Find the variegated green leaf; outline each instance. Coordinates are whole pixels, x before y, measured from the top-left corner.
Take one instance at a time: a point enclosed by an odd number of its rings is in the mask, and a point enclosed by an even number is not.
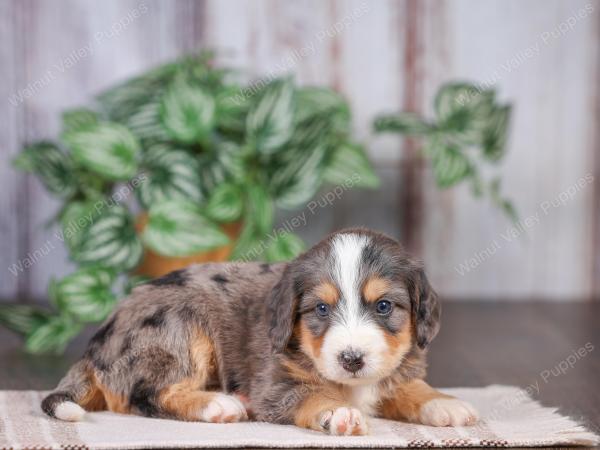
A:
[[[243,208],[243,194],[239,187],[231,183],[224,183],[216,188],[209,200],[205,210],[208,217],[218,222],[231,222],[237,220],[241,215]]]
[[[99,118],[96,112],[86,108],[79,108],[66,111],[62,114],[62,132],[67,133],[79,131],[95,126],[99,122]]]
[[[409,112],[402,112],[397,114],[378,116],[373,124],[376,131],[381,132],[389,131],[394,132],[398,132],[407,135],[424,135],[430,133],[434,128],[417,114]]]
[[[28,352],[36,354],[45,353],[52,353],[59,354],[63,352],[69,341],[81,331],[82,326],[76,323],[67,316],[55,316],[48,319],[45,323],[41,324],[32,331],[27,338],[26,343],[26,348]]]
[[[205,197],[209,197],[215,189],[223,183],[230,180],[228,170],[221,162],[217,155],[210,154],[208,155],[201,155],[199,158],[199,170],[198,175]]]
[[[248,206],[247,220],[253,223],[259,236],[262,234],[267,233],[272,230],[274,212],[272,199],[266,189],[262,186],[258,184],[254,184],[247,186]]]
[[[470,108],[479,103],[482,98],[482,90],[472,84],[466,83],[447,83],[439,88],[434,101],[434,109],[438,120],[443,123],[454,117],[456,113]]]
[[[246,94],[241,86],[225,86],[216,96],[216,122],[218,127],[226,132],[243,136],[246,125],[246,118],[250,105],[250,100],[248,94]]]
[[[496,108],[495,108],[489,117],[487,125],[484,131],[482,147],[484,156],[492,161],[497,161],[502,158],[505,150],[508,132],[508,128],[511,110],[510,106],[501,106]]]
[[[509,200],[504,197],[501,192],[501,181],[499,177],[494,177],[491,181],[488,188],[492,202],[497,206],[507,215],[509,219],[516,223],[518,220],[518,213],[513,203]]]
[[[48,312],[38,307],[28,305],[16,304],[0,304],[0,324],[12,331],[21,335],[27,335],[42,324],[46,323],[50,316],[49,316]]]
[[[59,309],[72,315],[85,322],[96,322],[104,320],[112,310],[116,303],[116,298],[112,292],[111,288],[115,278],[115,273],[107,269],[95,267],[81,269],[67,276],[57,283],[55,290],[56,302]]]
[[[290,79],[273,80],[265,89],[261,96],[252,106],[247,117],[247,129],[248,139],[260,154],[267,155],[274,153],[290,140],[294,130],[294,111],[295,105],[294,86]]]
[[[125,120],[126,125],[143,143],[154,142],[165,142],[170,141],[171,137],[163,125],[161,117],[161,97],[157,94],[150,98],[130,115]]]
[[[296,94],[297,102],[295,117],[296,124],[303,124],[310,120],[315,119],[327,122],[330,127],[341,133],[346,133],[350,131],[351,119],[350,109],[343,97],[330,88],[309,86],[298,89]]]
[[[243,149],[238,145],[230,141],[223,141],[217,144],[216,153],[216,162],[224,171],[227,177],[235,181],[242,181],[245,177],[247,173],[246,163],[244,157]]]
[[[172,149],[164,145],[159,144],[152,147],[145,153],[142,163],[145,170],[146,178],[138,187],[136,191],[139,200],[144,208],[149,209],[152,205],[171,200],[185,200],[195,203],[200,203],[203,199],[203,195],[198,172],[199,168],[197,160],[185,151]]]
[[[90,265],[97,265],[122,270],[128,270],[134,268],[138,263],[142,254],[142,247],[135,230],[133,220],[129,212],[123,205],[110,206],[84,230],[80,245],[74,256],[79,263]]]
[[[63,211],[60,218],[62,237],[66,243],[71,253],[76,252],[80,247],[85,229],[94,222],[99,215],[92,202],[75,201],[68,204]]]
[[[63,198],[67,198],[73,195],[77,189],[73,166],[71,158],[59,149],[55,144],[48,142],[40,142],[27,147],[15,158],[13,162],[16,167],[21,170],[33,173],[37,175],[48,191]]]
[[[266,258],[269,262],[289,261],[297,257],[305,248],[304,242],[296,235],[292,233],[282,233],[277,235],[275,239],[271,241],[265,252]]]
[[[180,62],[166,64],[151,70],[139,76],[126,81],[103,92],[97,98],[98,102],[110,119],[122,123],[124,123],[145,105],[150,101],[153,101],[155,95],[159,95],[163,93],[166,85],[168,85],[176,75],[180,69]]]
[[[178,201],[172,201],[151,206],[149,213],[149,218],[142,236],[144,242],[147,246],[161,255],[170,256],[184,256],[226,245],[229,241],[228,237],[212,222],[203,216],[198,206],[188,202]]]
[[[72,151],[73,156],[79,164],[111,180],[127,180],[136,174],[137,166],[137,157],[140,147],[138,140],[126,127],[112,123],[102,123],[83,130],[66,133],[63,138]]]
[[[364,148],[356,144],[348,143],[344,143],[335,149],[327,166],[323,175],[325,180],[329,183],[336,185],[345,185],[349,184],[353,187],[374,188],[379,187],[379,180],[365,153]]]
[[[483,90],[473,85],[461,83],[444,85],[439,91],[435,101],[435,108],[438,120],[438,128],[452,134],[452,138],[460,144],[466,144],[481,145],[485,130],[489,122],[489,118],[494,106],[494,92],[489,90]]]
[[[318,145],[314,148],[309,150],[297,151],[297,157],[275,172],[271,180],[270,185],[275,193],[276,202],[279,207],[290,209],[296,208],[304,205],[312,198],[319,188],[322,181],[323,169],[322,165],[326,154],[324,145]]]
[[[327,118],[318,116],[306,120],[302,124],[297,126],[294,131],[287,146],[290,149],[295,149],[295,151],[285,152],[284,155],[288,155],[293,159],[295,153],[309,151],[327,142],[328,136],[332,129],[332,122]]]
[[[162,122],[166,130],[176,141],[189,144],[201,142],[205,140],[212,130],[215,119],[215,101],[209,92],[198,86],[189,84],[179,78],[167,91],[162,99],[161,114]]]
[[[446,188],[455,184],[465,179],[471,174],[472,170],[471,164],[465,155],[457,148],[438,140],[433,140],[424,151],[431,159],[433,172],[438,186],[442,188]]]
[[[261,233],[259,234],[256,230],[254,223],[250,221],[246,221],[242,230],[236,241],[232,252],[230,256],[230,260],[247,262],[266,258],[265,257],[264,253],[268,244],[268,237]]]

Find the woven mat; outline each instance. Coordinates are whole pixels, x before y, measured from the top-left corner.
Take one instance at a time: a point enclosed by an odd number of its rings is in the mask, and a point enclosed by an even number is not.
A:
[[[37,391],[0,391],[0,449],[117,449],[219,447],[419,447],[505,446],[593,445],[599,442],[599,437],[570,419],[561,415],[553,408],[543,407],[519,388],[504,386],[491,386],[484,388],[455,388],[442,391],[471,402],[479,411],[483,419],[477,426],[456,428],[437,428],[376,419],[370,419],[370,436],[335,437],[291,426],[274,425],[265,423],[210,424],[145,418],[129,415],[122,415],[106,412],[88,413],[83,423],[67,423],[48,418],[40,411],[39,403],[45,393]]]

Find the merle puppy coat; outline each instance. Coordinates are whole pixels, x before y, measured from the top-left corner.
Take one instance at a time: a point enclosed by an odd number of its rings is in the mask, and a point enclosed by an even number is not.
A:
[[[439,329],[440,306],[421,265],[408,257],[399,244],[389,237],[367,230],[353,229],[334,233],[295,260],[280,264],[224,263],[196,265],[169,274],[134,289],[92,338],[82,359],[73,366],[55,390],[41,402],[44,412],[61,420],[81,420],[85,412],[102,410],[192,421],[231,422],[249,419],[300,426],[333,434],[367,434],[369,415],[437,426],[457,426],[473,424],[478,416],[469,404],[436,391],[424,382],[426,348]]]

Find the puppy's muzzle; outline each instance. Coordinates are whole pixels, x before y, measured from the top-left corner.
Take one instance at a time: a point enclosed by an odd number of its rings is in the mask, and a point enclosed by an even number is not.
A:
[[[340,353],[338,358],[343,368],[347,371],[354,374],[361,369],[364,365],[363,354],[354,350],[345,350]]]

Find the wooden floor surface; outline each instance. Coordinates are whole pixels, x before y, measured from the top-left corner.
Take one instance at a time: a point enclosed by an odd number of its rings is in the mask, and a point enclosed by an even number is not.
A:
[[[582,421],[591,430],[600,433],[600,303],[557,304],[553,303],[461,303],[454,302],[444,304],[441,332],[431,346],[428,381],[436,387],[469,386],[483,386],[491,384],[505,384],[528,388],[545,405],[559,407],[561,412]],[[0,328],[0,389],[52,389],[69,367],[80,355],[85,344],[85,337],[77,340],[62,357],[27,355],[21,352],[19,339]]]

